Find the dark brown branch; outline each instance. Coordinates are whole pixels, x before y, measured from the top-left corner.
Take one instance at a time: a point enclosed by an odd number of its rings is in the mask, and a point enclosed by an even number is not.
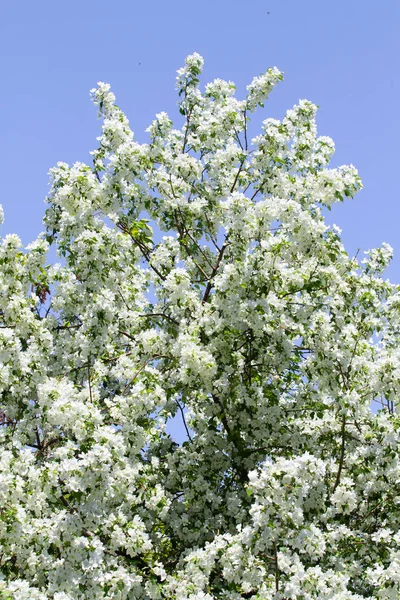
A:
[[[248,111],[244,110],[244,131],[245,147],[246,152],[248,149],[247,129],[247,112]]]
[[[130,309],[130,308],[127,303],[120,289],[118,287],[117,291],[121,298],[125,306],[129,311]]]
[[[98,170],[94,167],[93,170],[94,173],[98,182],[101,183],[102,183]]]
[[[167,315],[164,313],[149,313],[147,314],[140,314],[139,316],[143,318],[160,317],[162,317],[166,319],[172,323],[176,325],[179,325],[179,322],[174,319],[168,315]]]
[[[213,271],[208,281],[205,292],[204,293],[202,301],[202,305],[206,303],[210,294],[212,287],[212,280],[215,276],[217,272],[223,258],[224,253],[226,249],[229,244],[229,242],[225,241],[225,242],[221,248],[221,249],[218,256],[216,265],[213,267]]]
[[[118,330],[119,332],[120,333],[125,336],[129,338],[130,340],[135,341],[136,341],[134,337],[128,333],[122,330]]]
[[[280,576],[279,571],[278,556],[277,545],[275,541],[274,543],[274,552],[275,572],[275,589],[277,593],[279,592],[279,588]]]
[[[182,212],[178,206],[178,211],[180,215],[181,219],[180,224],[179,222],[178,224],[178,220],[175,216],[177,228],[181,236],[182,237],[183,237],[181,232],[179,229],[179,224],[183,227],[183,233],[184,233],[190,237],[190,238],[204,258],[211,268],[213,266],[212,265],[207,255],[202,249],[198,242],[193,237],[190,232],[190,231],[186,226],[183,219],[182,214]],[[182,240],[180,240],[187,250],[187,245],[183,242],[183,238]],[[204,272],[205,271],[202,271],[204,276],[206,276]],[[198,265],[195,262],[196,266]]]
[[[239,144],[241,149],[243,150],[243,146],[237,131],[235,127],[236,126],[233,126],[234,132],[235,130],[235,134],[236,140],[237,140]]]
[[[64,440],[63,439],[60,435],[59,437],[54,438],[49,440],[43,440],[43,441],[40,448],[38,448],[38,454],[44,455],[48,449],[49,449],[54,445]]]
[[[187,115],[185,132],[184,137],[182,152],[182,154],[185,153],[185,152],[187,141],[189,130],[190,124],[190,120],[192,112],[194,107],[192,106],[189,111]]]
[[[244,158],[241,162],[240,164],[237,172],[233,183],[230,190],[230,193],[233,193],[234,190],[240,174],[242,170],[246,158]]]
[[[131,379],[126,385],[122,393],[124,395],[128,390],[138,376],[152,360],[155,360],[159,358],[168,358],[164,355],[156,355],[147,359],[144,363],[135,373]]]
[[[268,180],[266,179],[264,179],[261,183],[260,185],[254,193],[251,198],[252,201],[261,190],[265,183],[267,183]]]
[[[339,461],[339,465],[332,493],[335,493],[336,490],[339,485],[342,471],[344,462],[345,448],[345,427],[346,423],[345,416],[343,416],[343,418],[341,430],[341,445]]]
[[[43,446],[41,441],[40,438],[38,427],[36,427],[35,432],[37,443],[37,447],[39,451],[41,451]]]
[[[211,230],[212,228],[207,214],[205,211],[204,215],[207,222],[207,224],[209,228],[208,232],[207,232],[210,237],[210,238],[218,252],[221,250],[216,240],[212,234],[211,235]]]
[[[220,399],[216,395],[211,395],[212,399],[217,403],[221,410],[220,418],[226,432],[228,441],[233,445],[237,452],[240,458],[243,458],[246,453],[245,450],[240,443],[240,439],[237,434],[233,431],[228,422],[226,415],[224,406]],[[242,482],[247,482],[249,478],[247,470],[240,464],[235,463],[234,467]]]
[[[191,441],[192,439],[189,429],[187,425],[185,417],[183,408],[180,403],[178,399],[175,399],[175,401],[180,411],[183,423],[189,440]]]
[[[72,325],[60,325],[56,327],[57,332],[58,331],[62,330],[77,329],[81,327],[82,325],[82,323],[78,323],[80,324]]]
[[[91,377],[90,370],[90,365],[89,362],[87,366],[88,374],[88,380],[89,396],[91,404],[93,402],[92,395],[91,380],[90,382]]]
[[[117,226],[120,230],[129,235],[129,236],[134,244],[139,250],[147,262],[150,268],[159,276],[162,281],[165,281],[166,277],[161,274],[159,270],[150,263],[150,258],[151,260],[150,253],[151,251],[142,243],[134,237],[131,233],[122,223],[118,223]]]

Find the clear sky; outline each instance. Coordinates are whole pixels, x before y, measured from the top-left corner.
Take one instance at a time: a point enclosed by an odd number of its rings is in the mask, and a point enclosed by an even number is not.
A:
[[[354,200],[335,206],[328,219],[343,228],[343,238],[350,253],[373,247],[387,241],[395,250],[394,262],[388,273],[392,280],[400,283],[399,191],[400,157],[399,145],[400,49],[400,0],[338,0],[331,2],[316,0],[184,0],[154,0],[150,2],[131,0],[64,0],[2,0],[0,10],[0,49],[2,61],[0,108],[1,143],[0,148],[0,198],[6,218],[0,233],[18,232],[26,245],[40,232],[48,181],[48,171],[58,160],[91,162],[89,151],[95,147],[100,128],[95,109],[89,99],[89,91],[99,80],[109,82],[117,96],[117,102],[126,113],[139,141],[146,141],[145,130],[157,112],[164,110],[176,117],[175,71],[183,64],[185,56],[197,50],[206,59],[203,82],[219,77],[234,81],[242,93],[252,77],[275,65],[285,72],[285,81],[274,90],[262,116],[279,118],[301,98],[306,98],[321,106],[318,122],[320,134],[332,136],[336,144],[335,166],[352,162],[359,169],[365,188]]]

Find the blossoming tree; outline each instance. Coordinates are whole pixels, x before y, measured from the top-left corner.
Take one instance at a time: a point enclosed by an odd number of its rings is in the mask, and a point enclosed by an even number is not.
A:
[[[106,83],[91,92],[104,124],[92,165],[59,163],[53,170],[44,233],[23,252],[17,235],[6,235],[0,248],[0,443],[0,598],[21,600],[178,599],[331,600],[396,599],[400,598],[400,433],[396,402],[399,391],[400,288],[381,278],[392,253],[387,245],[367,253],[365,260],[350,257],[342,246],[339,229],[325,225],[322,209],[355,194],[362,184],[354,167],[327,168],[335,146],[330,138],[316,136],[316,105],[303,100],[280,121],[267,119],[255,140],[248,137],[248,119],[283,76],[275,68],[252,80],[245,100],[236,100],[234,84],[218,79],[199,90],[202,57],[194,53],[177,75],[183,127],[176,130],[167,114],[161,112],[149,128],[149,144],[135,143],[128,121]],[[168,420],[179,417],[187,439],[179,445],[168,434]],[[48,266],[46,257],[49,246],[57,249],[62,263]]]

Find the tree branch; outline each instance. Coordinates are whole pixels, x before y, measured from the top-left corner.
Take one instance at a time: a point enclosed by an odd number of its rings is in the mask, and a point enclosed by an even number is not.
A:
[[[334,485],[332,493],[336,493],[335,492],[340,482],[341,475],[343,467],[344,462],[345,448],[345,424],[346,426],[345,416],[343,416],[341,431],[341,445],[339,461],[339,465]]]
[[[210,294],[212,287],[212,280],[215,276],[217,272],[221,262],[223,258],[224,253],[226,249],[229,244],[229,242],[225,241],[225,242],[221,248],[221,249],[218,256],[216,265],[213,267],[213,271],[208,281],[206,289],[203,296],[202,303],[202,305],[206,303]]]
[[[177,398],[175,398],[175,401],[180,411],[185,429],[189,440],[192,441],[192,438],[188,427],[186,421],[183,408]]]

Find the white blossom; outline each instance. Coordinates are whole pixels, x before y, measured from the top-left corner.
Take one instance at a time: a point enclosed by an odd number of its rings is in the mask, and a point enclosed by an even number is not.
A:
[[[260,135],[249,139],[249,114],[262,106],[283,75],[276,67],[251,80],[245,99],[237,99],[234,82],[217,79],[201,88],[202,57],[193,53],[178,72],[177,85],[181,123],[176,124],[162,111],[148,128],[148,143],[138,143],[108,84],[101,83],[90,93],[103,123],[92,165],[59,163],[52,169],[44,233],[24,250],[18,235],[7,235],[0,243],[0,597],[9,600],[129,600],[133,599],[228,600],[325,600],[398,599],[400,595],[400,413],[400,288],[382,277],[393,253],[389,245],[368,251],[361,261],[346,254],[338,227],[325,224],[324,208],[354,196],[363,185],[354,166],[330,167],[334,141],[317,133],[317,106],[303,99],[280,119],[264,118]],[[170,422],[179,423],[184,441],[171,438]],[[56,250],[61,262],[49,266]]]

